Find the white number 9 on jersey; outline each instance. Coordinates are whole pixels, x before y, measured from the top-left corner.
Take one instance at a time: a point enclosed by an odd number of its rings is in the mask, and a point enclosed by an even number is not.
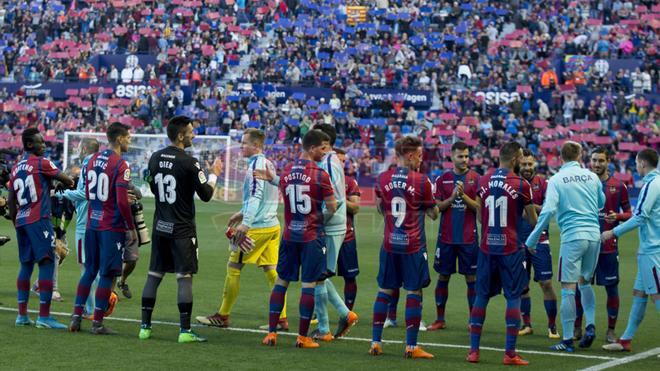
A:
[[[405,219],[406,213],[406,209],[407,205],[405,199],[397,196],[392,198],[391,205],[391,213],[395,220],[395,227],[400,228],[403,223]]]

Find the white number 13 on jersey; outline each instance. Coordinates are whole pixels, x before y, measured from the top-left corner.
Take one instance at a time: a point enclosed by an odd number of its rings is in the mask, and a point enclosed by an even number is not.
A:
[[[490,195],[485,200],[489,215],[488,224],[489,227],[495,227],[495,209],[498,208],[499,210],[499,227],[503,228],[507,227],[507,218],[508,200],[506,196],[500,196],[495,200],[494,196]]]
[[[154,178],[155,183],[157,184],[159,201],[162,203],[166,202],[169,204],[174,204],[176,201],[176,178],[170,174],[163,176],[163,173],[158,173]]]

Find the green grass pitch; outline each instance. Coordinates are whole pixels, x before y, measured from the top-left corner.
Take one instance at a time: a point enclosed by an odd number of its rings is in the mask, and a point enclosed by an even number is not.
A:
[[[178,315],[176,304],[176,283],[173,275],[167,276],[160,288],[153,320],[171,324],[154,324],[154,338],[148,341],[138,341],[140,298],[149,260],[149,246],[141,247],[139,265],[129,280],[134,296],[131,300],[121,299],[108,324],[120,334],[112,337],[99,337],[87,333],[91,323],[83,322],[83,332],[74,334],[61,331],[14,327],[16,300],[15,282],[18,268],[15,232],[6,220],[0,227],[0,232],[11,236],[13,241],[0,249],[0,348],[0,369],[76,368],[81,369],[286,369],[486,369],[501,368],[502,351],[483,349],[480,365],[471,365],[464,361],[469,341],[467,326],[468,314],[463,277],[457,275],[452,278],[447,312],[448,328],[443,331],[420,333],[419,340],[436,358],[432,360],[407,360],[403,358],[405,326],[401,326],[404,315],[404,297],[399,304],[399,328],[384,330],[384,339],[400,342],[384,344],[385,355],[377,358],[368,356],[373,301],[377,290],[378,253],[383,235],[382,219],[373,208],[364,208],[355,219],[361,272],[358,278],[358,293],[355,310],[361,318],[346,339],[327,344],[316,350],[304,350],[293,347],[295,337],[280,335],[278,347],[270,348],[259,345],[263,335],[255,330],[267,321],[269,291],[263,273],[252,265],[243,270],[240,295],[231,317],[234,331],[202,327],[195,330],[210,340],[207,344],[176,344]],[[197,202],[200,271],[194,281],[194,316],[214,313],[220,303],[228,254],[228,244],[224,234],[225,221],[241,205],[216,202],[205,204]],[[518,338],[518,348],[534,369],[555,370],[579,369],[607,362],[608,358],[623,357],[629,354],[608,354],[601,350],[607,321],[604,289],[597,287],[597,338],[591,350],[577,350],[574,356],[550,355],[546,348],[555,342],[547,338],[541,292],[539,286],[532,286],[535,335]],[[624,237],[620,243],[621,282],[620,286],[621,304],[617,333],[621,334],[626,324],[631,302],[631,290],[636,268],[637,235],[633,233]],[[482,341],[482,347],[502,348],[505,342],[504,299],[500,296],[490,301]],[[79,272],[73,252],[60,269],[59,288],[64,298],[64,302],[52,304],[55,313],[71,313]],[[633,343],[635,354],[659,346],[660,321],[657,313],[651,305]],[[288,299],[288,308],[292,334],[297,331],[300,284],[291,283]],[[433,284],[426,290],[423,319],[430,324],[435,317]],[[633,366],[638,369],[659,369],[660,360],[654,356],[621,367]],[[428,247],[434,251],[438,223],[427,221]],[[558,232],[554,226],[551,231],[554,257],[558,251]],[[145,213],[150,227],[154,205],[147,200]],[[29,309],[37,309],[39,299],[31,294]],[[336,324],[336,313],[331,309],[331,327]],[[337,288],[342,291],[343,281],[335,278]],[[61,321],[68,323],[69,316],[57,315]],[[70,240],[73,235],[74,225],[69,228]]]

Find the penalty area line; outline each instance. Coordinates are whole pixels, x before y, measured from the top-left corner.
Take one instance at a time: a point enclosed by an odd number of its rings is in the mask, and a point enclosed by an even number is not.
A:
[[[629,357],[620,358],[614,357],[580,354],[518,349],[519,352],[525,354],[532,354],[573,358],[578,358],[611,361],[618,361]],[[418,344],[424,346],[442,348],[469,349],[470,347],[465,345],[423,342],[418,342]],[[216,328],[225,331],[260,334],[267,334],[267,330],[231,327],[229,328]],[[115,317],[111,317],[104,318],[108,320],[141,324],[141,320],[137,319]],[[371,339],[355,337],[342,337],[341,340],[371,343]],[[171,326],[179,326],[179,323],[167,321],[153,320],[152,324],[166,325]],[[405,342],[400,340],[383,340],[382,342],[386,344],[394,344],[405,345]],[[480,347],[481,350],[504,352],[504,349],[492,347]],[[0,306],[0,311],[16,312],[16,308]],[[57,312],[51,312],[51,314],[61,316],[70,317],[71,313]],[[193,327],[202,328],[214,328],[214,327],[198,324],[192,324]],[[288,336],[298,336],[294,333],[280,332],[277,334]],[[37,310],[29,310],[30,313],[37,313]]]
[[[618,366],[629,363],[648,358],[652,357],[656,355],[660,355],[660,347],[656,347],[647,351],[630,356],[619,358],[600,364],[580,370],[583,371],[598,371]]]

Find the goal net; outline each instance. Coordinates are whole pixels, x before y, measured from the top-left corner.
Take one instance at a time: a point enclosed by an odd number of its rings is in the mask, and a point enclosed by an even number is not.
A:
[[[213,163],[217,158],[223,162],[223,172],[218,180],[214,194],[214,199],[228,201],[239,201],[241,197],[241,186],[244,173],[238,144],[232,145],[232,139],[228,136],[198,135],[193,141],[193,145],[185,151],[199,160],[204,170],[210,170]],[[133,184],[140,189],[144,197],[154,197],[144,179],[150,156],[171,143],[165,134],[131,134],[132,142],[128,152],[122,156],[130,165]],[[105,133],[79,132],[65,132],[64,141],[63,166],[65,170],[74,167],[80,167],[81,162],[79,146],[82,138],[94,138],[99,141],[102,149],[107,148],[107,141]]]

